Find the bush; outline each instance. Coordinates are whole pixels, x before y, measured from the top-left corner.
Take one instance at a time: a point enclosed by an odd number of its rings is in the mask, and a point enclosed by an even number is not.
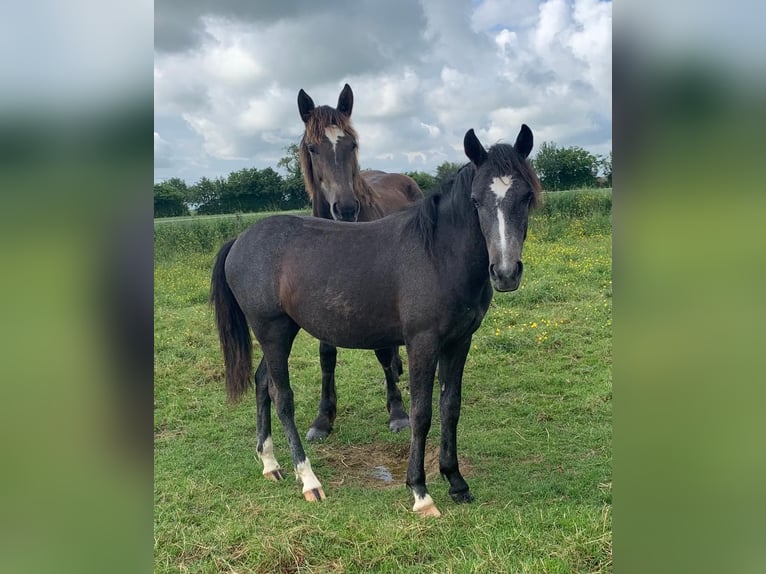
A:
[[[550,191],[595,187],[597,183],[597,176],[602,163],[602,159],[577,146],[560,148],[554,143],[543,142],[540,147],[534,160],[533,164],[544,189]]]

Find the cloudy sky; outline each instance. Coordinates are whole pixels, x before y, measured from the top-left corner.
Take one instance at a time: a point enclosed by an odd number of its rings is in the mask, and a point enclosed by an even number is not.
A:
[[[155,181],[177,176],[192,184],[201,178],[223,176],[242,167],[275,167],[286,146],[299,141],[304,128],[297,109],[297,92],[303,87],[317,104],[335,105],[342,86],[348,82],[354,91],[353,121],[359,135],[361,167],[391,171],[432,171],[445,160],[463,163],[462,136],[472,127],[484,144],[514,140],[522,121],[533,129],[536,146],[544,141],[581,146],[596,154],[607,154],[611,149],[611,93],[612,3],[593,0],[298,0],[157,0],[155,7]]]

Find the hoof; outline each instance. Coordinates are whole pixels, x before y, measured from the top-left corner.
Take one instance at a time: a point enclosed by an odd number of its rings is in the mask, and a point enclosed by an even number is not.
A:
[[[465,491],[460,493],[450,494],[455,503],[471,503],[474,499],[470,492],[471,491]]]
[[[399,432],[405,429],[410,427],[410,423],[409,418],[405,418],[401,419],[390,420],[389,427],[392,432]]]
[[[436,507],[434,504],[432,504],[415,511],[419,517],[423,518],[436,517],[440,517],[441,515],[440,511]]]
[[[263,475],[266,479],[270,480],[275,481],[283,480],[285,478],[284,471],[280,468],[264,473]]]
[[[321,487],[318,488],[314,488],[307,491],[303,493],[305,499],[310,502],[314,502],[324,500],[327,498]]]
[[[315,427],[311,427],[307,433],[306,438],[308,441],[312,441],[321,440],[327,437],[330,433],[332,429],[328,430],[323,430]]]

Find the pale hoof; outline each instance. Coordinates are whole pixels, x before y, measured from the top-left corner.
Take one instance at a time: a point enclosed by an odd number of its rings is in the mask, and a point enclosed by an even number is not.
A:
[[[410,427],[410,422],[408,418],[401,419],[391,420],[389,424],[390,431],[397,433],[405,429]]]
[[[438,517],[442,515],[436,507],[434,502],[430,495],[426,493],[423,497],[415,495],[415,503],[413,507],[413,512],[424,518],[431,517]]]
[[[281,468],[275,470],[264,473],[263,476],[267,479],[273,481],[279,481],[284,479],[285,477],[283,470]]]
[[[321,487],[317,488],[313,488],[303,493],[305,499],[310,502],[315,502],[327,499],[326,498],[326,495]]]
[[[306,439],[309,441],[314,441],[321,440],[325,438],[329,435],[331,431],[319,429],[314,427],[310,427],[309,431],[307,432]]]
[[[436,517],[440,517],[441,513],[434,504],[432,504],[415,511],[421,518]]]

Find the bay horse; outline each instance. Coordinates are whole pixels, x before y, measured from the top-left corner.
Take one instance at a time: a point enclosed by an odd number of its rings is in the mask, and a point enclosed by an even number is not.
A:
[[[288,359],[295,336],[301,328],[320,340],[341,347],[378,349],[405,344],[409,366],[411,441],[406,483],[414,495],[413,511],[423,516],[441,515],[427,490],[424,460],[426,438],[431,425],[434,378],[438,367],[441,423],[440,472],[449,482],[449,493],[455,502],[470,502],[473,498],[459,469],[457,454],[457,425],[460,413],[462,376],[473,333],[481,325],[494,291],[514,291],[519,287],[523,271],[522,248],[526,236],[529,211],[539,200],[540,184],[527,158],[534,142],[531,130],[523,124],[514,145],[499,143],[485,150],[472,129],[465,134],[464,149],[469,160],[440,192],[407,209],[369,223],[350,224],[309,217],[278,215],[259,221],[220,248],[213,268],[211,296],[224,357],[228,395],[235,401],[248,390],[252,366],[249,324],[263,351],[265,362],[256,370],[257,446],[265,477],[278,480],[285,476],[275,457],[271,433],[271,402],[285,431],[297,477],[301,480],[304,497],[309,501],[324,500],[325,494],[306,457],[294,419],[293,393],[289,384]]]
[[[409,206],[424,196],[415,181],[407,175],[369,170],[361,171],[358,162],[358,138],[350,120],[353,107],[353,91],[346,83],[339,96],[336,108],[324,105],[316,107],[310,96],[302,89],[298,93],[299,114],[305,125],[305,130],[299,146],[299,157],[306,190],[311,200],[313,217],[342,221],[372,221]],[[337,411],[337,398],[335,382],[337,347],[321,340],[319,347],[322,387],[317,417],[308,430],[307,440],[324,439],[332,430]],[[397,384],[403,370],[398,348],[375,349],[376,356],[384,371],[387,396],[386,406],[389,413],[389,428],[396,433],[410,425]]]

